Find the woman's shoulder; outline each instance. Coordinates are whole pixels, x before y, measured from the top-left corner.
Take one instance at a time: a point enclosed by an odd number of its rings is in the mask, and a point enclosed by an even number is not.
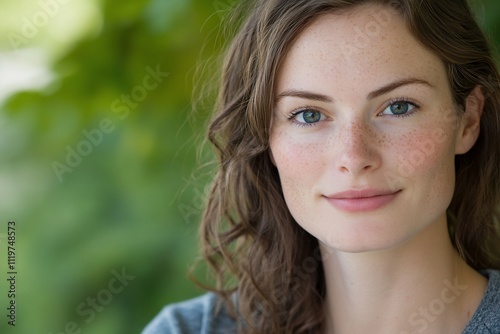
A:
[[[229,315],[220,299],[215,293],[208,293],[193,299],[169,305],[163,308],[159,314],[152,320],[141,334],[182,334],[199,333],[203,334],[216,333],[235,333],[236,323]]]
[[[463,333],[464,334],[476,334],[481,333],[496,334],[500,334],[500,270],[485,270],[481,273],[489,279],[489,280],[485,294],[478,308],[470,322]]]

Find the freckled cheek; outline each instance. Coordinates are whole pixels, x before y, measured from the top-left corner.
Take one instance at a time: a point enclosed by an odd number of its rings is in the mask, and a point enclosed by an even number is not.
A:
[[[445,150],[441,150],[427,157],[424,164],[418,169],[414,178],[415,196],[415,203],[421,203],[421,206],[427,208],[428,212],[442,213],[446,210],[450,203],[452,198],[455,186],[455,177],[453,157],[449,155],[449,151]]]
[[[271,142],[271,150],[276,164],[279,171],[282,176],[289,176],[294,178],[301,179],[309,175],[313,174],[312,172],[322,165],[323,148],[315,142],[308,142],[286,136],[274,138]]]
[[[315,172],[311,167],[315,165],[307,159],[307,155],[302,154],[303,152],[299,146],[295,148],[277,152],[275,159],[278,170],[284,198],[289,211],[299,225],[307,229],[305,224],[311,217],[311,209],[313,206],[313,191],[316,177]]]
[[[430,191],[439,187],[441,192],[448,192],[453,188],[454,172],[454,144],[452,132],[445,132],[441,129],[429,126],[427,131],[420,131],[400,137],[398,141],[401,144],[397,145],[391,140],[393,149],[396,154],[391,155],[397,167],[396,173],[402,177],[410,180],[413,185],[424,188],[426,187]]]
[[[325,165],[322,159],[323,153],[321,147],[313,143],[302,142],[298,140],[286,137],[279,138],[274,138],[271,142],[271,148],[275,163],[279,172],[280,179],[285,197],[292,212],[294,206],[299,206],[307,200],[321,174],[320,168]]]

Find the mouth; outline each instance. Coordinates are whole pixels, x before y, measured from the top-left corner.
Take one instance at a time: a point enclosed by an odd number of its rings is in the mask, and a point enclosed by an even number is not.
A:
[[[368,189],[366,190],[351,190],[330,195],[324,197],[330,204],[341,211],[352,212],[359,212],[374,211],[386,206],[396,199],[402,190],[393,191]]]

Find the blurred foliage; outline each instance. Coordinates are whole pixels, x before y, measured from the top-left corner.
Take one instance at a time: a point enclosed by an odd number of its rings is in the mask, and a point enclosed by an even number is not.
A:
[[[63,333],[67,322],[75,321],[83,333],[138,333],[166,303],[187,298],[202,293],[187,278],[187,269],[197,255],[197,224],[201,211],[206,180],[197,170],[196,150],[207,112],[191,113],[192,91],[206,77],[197,69],[219,52],[221,46],[216,34],[221,17],[230,5],[230,1],[176,0],[93,1],[86,21],[73,23],[91,27],[58,27],[75,31],[72,40],[56,39],[57,31],[47,33],[53,22],[64,16],[76,16],[84,4],[73,0],[52,9],[56,14],[24,47],[37,47],[47,55],[47,64],[53,72],[54,80],[41,90],[21,91],[6,102],[1,111],[0,170],[1,202],[0,233],[7,233],[7,220],[16,220],[18,228],[18,323],[15,330],[7,326],[3,310],[0,333]],[[77,314],[78,306],[97,296],[113,277],[112,270],[121,271],[136,277],[86,324],[90,317]],[[22,58],[22,50],[14,50],[6,34],[13,31],[22,37],[23,17],[31,21],[42,8],[39,1],[21,1],[6,14],[20,18],[12,21],[12,27],[4,26],[2,49]],[[96,136],[89,153],[71,171],[60,173],[61,183],[54,169],[54,161],[66,165],[68,147],[78,152],[88,139],[82,131],[97,132],[103,119],[109,119],[113,130]],[[113,103],[123,95],[140,94],[148,69],[169,73],[142,101],[131,101],[128,116],[118,109],[127,105],[122,102],[113,108]],[[6,310],[6,291],[2,282],[0,293],[1,309]],[[0,278],[4,283],[6,270],[1,266]]]
[[[64,333],[67,323],[73,321],[85,334],[120,333],[138,333],[165,304],[203,293],[187,279],[187,269],[196,257],[198,221],[203,207],[203,194],[210,172],[198,172],[198,166],[211,156],[205,152],[199,159],[196,154],[213,96],[203,90],[203,83],[210,83],[225,38],[219,35],[221,20],[231,6],[232,0],[97,0],[93,1],[77,0],[11,1],[3,0],[0,27],[2,31],[0,67],[8,58],[22,58],[22,48],[36,48],[52,72],[53,80],[41,89],[20,91],[3,104],[0,114],[0,233],[6,233],[8,220],[17,221],[18,316],[16,329],[7,325],[3,310],[0,333]],[[76,312],[79,306],[100,294],[113,277],[112,270],[121,271],[136,277],[119,293],[113,294],[111,301],[97,310],[93,320]],[[478,17],[491,36],[500,41],[499,29],[500,1],[474,1]],[[22,36],[24,18],[32,21],[39,12],[48,8],[53,11],[46,24],[41,24],[36,34],[15,48],[11,33]],[[72,167],[71,171],[58,172],[55,163],[68,165],[66,159],[72,150],[91,151]],[[155,89],[144,89],[144,80],[151,69],[169,73]],[[192,102],[200,97],[207,96],[206,107],[192,113]],[[5,285],[0,285],[0,307],[5,310],[7,303]],[[5,282],[6,267],[3,259],[0,265],[0,281]],[[100,130],[103,120],[108,120],[110,129],[107,133]],[[134,94],[142,100],[124,102],[123,98]],[[95,145],[84,133],[94,133]],[[0,257],[5,255],[3,243]]]

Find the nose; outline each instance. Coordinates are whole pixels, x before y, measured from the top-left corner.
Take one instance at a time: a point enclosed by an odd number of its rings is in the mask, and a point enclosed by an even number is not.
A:
[[[337,168],[340,172],[355,175],[359,175],[366,172],[377,169],[380,165],[381,159],[379,149],[377,146],[377,133],[362,119],[352,120],[352,121],[341,128],[338,139],[339,149],[337,157]]]

